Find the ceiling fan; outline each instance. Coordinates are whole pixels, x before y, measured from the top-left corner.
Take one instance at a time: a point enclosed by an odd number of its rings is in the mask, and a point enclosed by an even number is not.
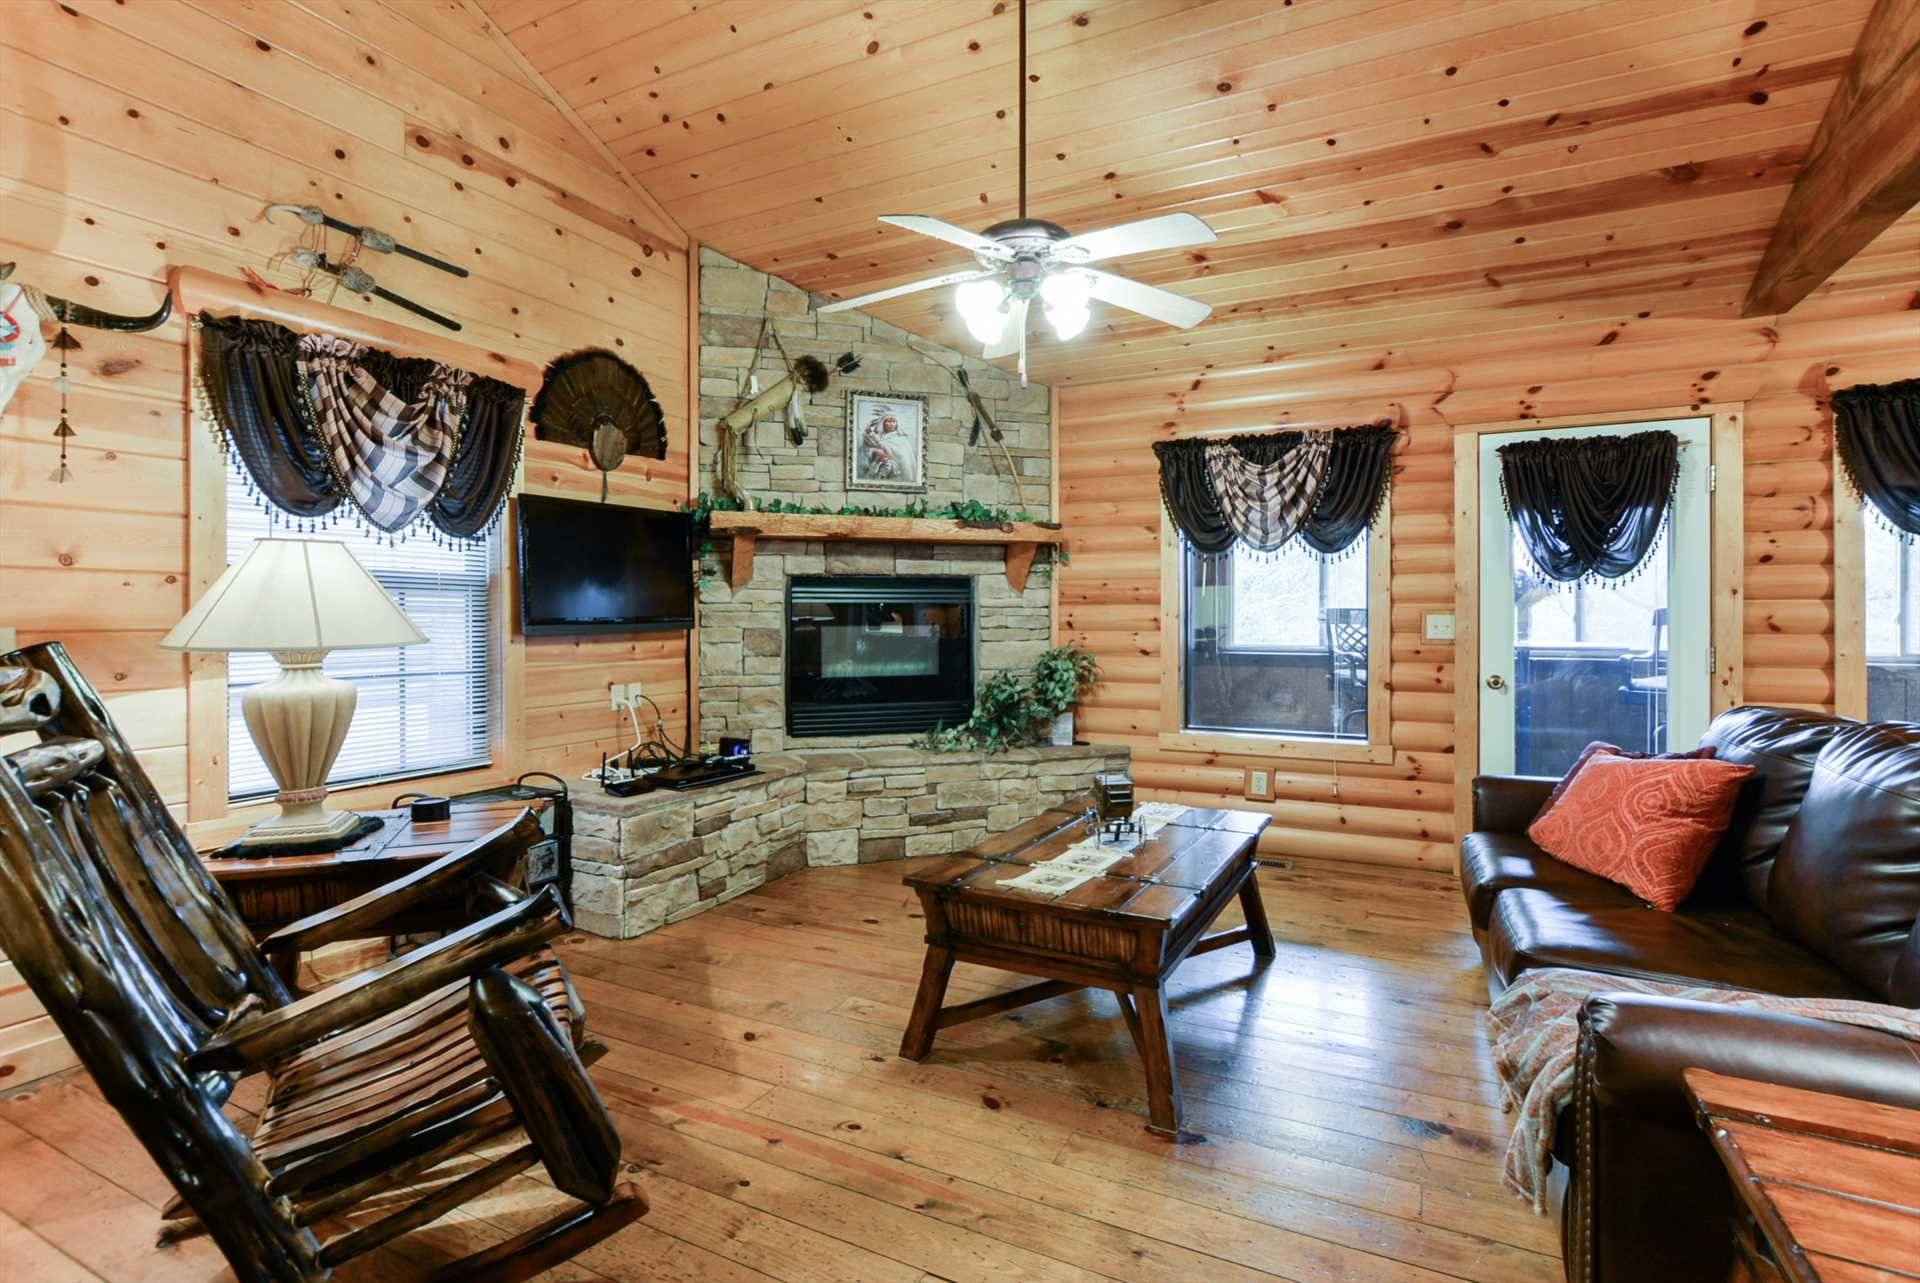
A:
[[[1029,307],[1037,298],[1054,333],[1062,342],[1078,336],[1089,322],[1091,299],[1109,303],[1183,329],[1197,325],[1211,313],[1212,305],[1086,265],[1125,255],[1210,243],[1218,238],[1206,222],[1190,213],[1172,213],[1074,236],[1057,223],[1027,216],[1027,51],[1026,0],[1021,0],[1019,46],[1019,216],[974,232],[925,215],[884,215],[880,221],[972,250],[978,265],[821,306],[819,313],[846,310],[929,289],[956,284],[955,305],[971,334],[984,345],[983,357],[990,360],[1018,353],[1021,382],[1026,380],[1026,324]]]

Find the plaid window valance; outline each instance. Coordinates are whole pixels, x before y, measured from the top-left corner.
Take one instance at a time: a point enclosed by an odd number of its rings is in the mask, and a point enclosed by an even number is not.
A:
[[[1332,431],[1285,430],[1217,439],[1193,438],[1155,444],[1164,504],[1181,537],[1199,553],[1224,553],[1237,542],[1261,552],[1278,551],[1297,535],[1315,552],[1331,556],[1348,548],[1370,527],[1390,489],[1390,454],[1399,434],[1391,425],[1377,425]]]
[[[480,536],[501,512],[517,466],[523,438],[524,391],[514,385],[432,361],[404,358],[335,336],[297,334],[270,321],[202,315],[195,319],[202,351],[199,378],[204,411],[263,501],[302,521],[320,523],[353,514],[378,531],[396,535],[423,519],[442,535],[462,539]]]

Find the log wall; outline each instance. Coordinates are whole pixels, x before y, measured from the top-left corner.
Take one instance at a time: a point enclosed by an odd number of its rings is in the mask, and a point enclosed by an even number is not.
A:
[[[188,264],[230,275],[247,266],[293,284],[269,259],[296,244],[297,223],[260,219],[268,201],[314,203],[472,270],[465,281],[392,256],[368,254],[361,263],[385,285],[462,321],[461,339],[539,364],[589,344],[620,351],[646,374],[670,421],[668,458],[631,461],[612,477],[612,495],[626,502],[673,505],[686,496],[688,289],[685,237],[607,166],[467,5],[223,0],[37,3],[8,4],[0,26],[0,259],[18,260],[17,278],[94,307],[144,313],[157,306],[168,267]],[[191,763],[184,661],[154,645],[188,606],[190,433],[185,367],[187,326],[179,319],[146,336],[80,330],[71,401],[73,482],[54,486],[55,362],[45,361],[0,417],[0,620],[25,642],[60,638],[99,686],[168,801],[197,820],[224,812],[224,790],[192,787],[222,747],[218,726],[197,737]],[[686,715],[684,635],[528,640],[494,774],[543,766],[573,775],[631,737],[605,697],[608,682],[643,682],[674,724]],[[600,477],[580,452],[536,443],[528,434],[523,489],[595,497]],[[407,325],[432,328],[389,305],[340,293],[333,302]]]
[[[1463,339],[1232,369],[1209,369],[1058,390],[1062,517],[1071,536],[1071,563],[1059,573],[1063,638],[1098,652],[1106,676],[1079,714],[1084,737],[1127,743],[1143,794],[1190,803],[1259,806],[1275,815],[1263,849],[1273,853],[1448,869],[1455,858],[1453,644],[1422,641],[1422,615],[1454,609],[1453,435],[1478,423],[1745,401],[1745,605],[1743,697],[1748,702],[1830,707],[1835,699],[1830,391],[1920,374],[1920,293],[1829,286],[1788,316],[1764,321],[1642,320],[1597,334],[1590,325],[1543,333],[1526,346],[1490,347]],[[1255,430],[1283,423],[1347,424],[1394,416],[1408,428],[1397,459],[1393,499],[1390,715],[1394,758],[1390,766],[1183,753],[1161,749],[1160,506],[1151,442],[1176,436]],[[1256,764],[1276,770],[1276,801],[1241,801],[1242,769]]]

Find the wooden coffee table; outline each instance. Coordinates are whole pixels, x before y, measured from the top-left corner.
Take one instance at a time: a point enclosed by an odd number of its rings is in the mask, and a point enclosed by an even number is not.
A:
[[[939,861],[905,877],[923,905],[927,946],[921,981],[899,1054],[917,1062],[931,1053],[937,1030],[1089,987],[1114,992],[1145,1066],[1152,1131],[1177,1135],[1181,1111],[1177,1071],[1169,1037],[1164,983],[1187,957],[1247,941],[1263,961],[1276,953],[1254,872],[1258,838],[1271,819],[1264,813],[1190,808],[1102,875],[1057,898],[1000,885],[1090,835],[1084,813],[1055,810],[983,843],[966,855]],[[955,1006],[942,1006],[954,963],[967,962],[1045,978],[1044,982]],[[1203,934],[1236,895],[1248,925],[1209,936]]]
[[[1863,1283],[1920,1277],[1920,1111],[1727,1076],[1692,1067],[1682,1074],[1702,1125],[1722,1161],[1745,1213],[1732,1236],[1742,1258],[1733,1278],[1801,1283]]]

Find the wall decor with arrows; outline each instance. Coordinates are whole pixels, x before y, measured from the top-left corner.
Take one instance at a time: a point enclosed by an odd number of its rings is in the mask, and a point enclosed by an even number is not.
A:
[[[401,243],[391,234],[369,226],[358,226],[333,216],[319,206],[278,203],[267,205],[262,217],[271,224],[276,213],[293,213],[304,226],[301,243],[281,256],[303,272],[302,292],[311,294],[322,275],[336,280],[335,291],[342,286],[352,293],[374,296],[455,332],[463,329],[460,323],[443,314],[381,286],[375,277],[357,264],[363,252],[402,256],[463,279],[470,275],[467,269]],[[344,249],[335,255],[328,250],[327,231],[339,232],[349,238]]]

